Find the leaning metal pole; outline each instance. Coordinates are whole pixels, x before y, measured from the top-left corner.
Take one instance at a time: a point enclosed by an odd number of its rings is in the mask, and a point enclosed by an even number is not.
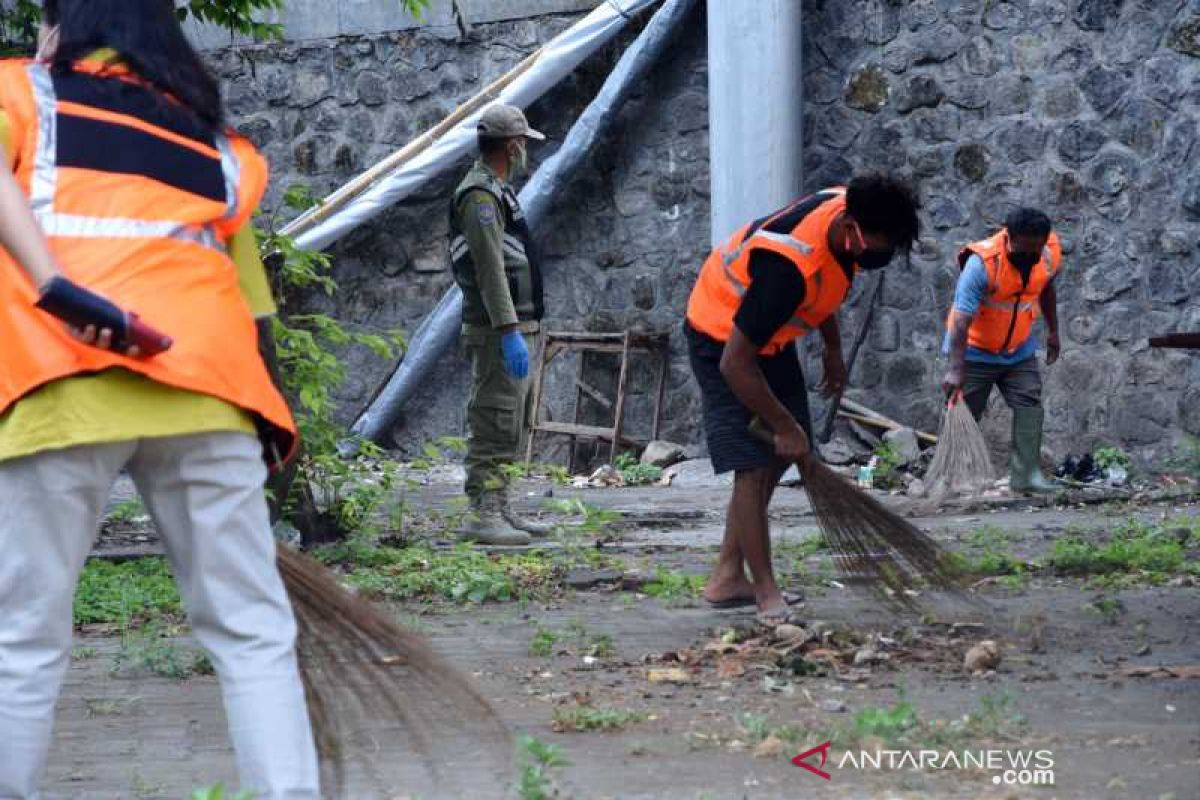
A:
[[[596,96],[572,127],[559,150],[539,168],[519,195],[531,228],[535,231],[550,209],[550,200],[567,182],[614,120],[617,112],[633,90],[638,87],[678,32],[695,4],[695,0],[667,0],[621,57]],[[386,384],[350,429],[357,436],[382,442],[406,402],[411,398],[434,367],[452,348],[459,334],[461,323],[462,297],[457,286],[450,289],[413,335],[408,352]]]

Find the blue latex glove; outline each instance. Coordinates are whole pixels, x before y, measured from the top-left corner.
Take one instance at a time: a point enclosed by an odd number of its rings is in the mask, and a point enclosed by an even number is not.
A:
[[[515,331],[507,332],[502,338],[501,345],[505,370],[513,377],[520,380],[524,379],[528,376],[529,368],[529,352],[522,333]]]

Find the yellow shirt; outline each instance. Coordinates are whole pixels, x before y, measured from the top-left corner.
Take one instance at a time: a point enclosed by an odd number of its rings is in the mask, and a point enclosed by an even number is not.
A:
[[[0,417],[0,461],[68,447],[221,431],[257,432],[254,421],[248,412],[217,398],[160,384],[133,372],[115,367],[96,374],[75,376],[51,382],[22,398]],[[276,309],[251,225],[247,225],[229,240],[229,254],[237,266],[242,292],[257,319],[275,314]],[[8,151],[12,131],[7,115],[0,108],[0,143]]]

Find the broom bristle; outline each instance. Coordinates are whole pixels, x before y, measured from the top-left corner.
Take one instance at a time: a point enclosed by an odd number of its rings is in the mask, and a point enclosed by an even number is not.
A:
[[[955,495],[973,495],[987,488],[995,478],[986,440],[982,431],[965,403],[960,401],[953,404],[945,413],[935,454],[925,477],[926,495],[936,502]]]
[[[915,590],[926,586],[957,593],[964,589],[965,577],[956,558],[908,521],[898,516],[815,458],[801,460],[799,466],[816,520],[835,556],[835,564],[851,582],[864,584],[892,602],[910,607],[914,604]]]
[[[342,588],[333,573],[312,558],[280,546],[276,560],[292,603],[298,627],[297,653],[317,746],[327,778],[340,794],[344,785],[347,765],[354,755],[348,741],[351,735],[364,733],[373,723],[392,722],[401,724],[410,746],[425,758],[426,766],[434,773],[438,772],[430,746],[432,741],[449,741],[462,736],[465,728],[472,728],[474,744],[495,744],[497,758],[506,760],[509,749],[508,732],[492,708],[470,680],[435,654],[424,639],[388,618],[378,607]],[[373,763],[387,762],[377,750],[370,753]],[[397,756],[404,752],[404,741],[396,742]]]

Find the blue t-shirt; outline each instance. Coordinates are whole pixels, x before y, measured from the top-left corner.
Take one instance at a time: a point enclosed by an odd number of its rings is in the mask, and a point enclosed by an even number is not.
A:
[[[958,280],[953,305],[956,311],[972,317],[976,314],[988,291],[988,277],[986,267],[981,257],[972,254],[966,263]],[[1034,356],[1039,346],[1037,336],[1031,332],[1028,338],[1006,353],[998,354],[979,349],[968,345],[965,356],[967,361],[1007,365],[1015,364]],[[943,354],[949,354],[950,338],[948,330],[943,341]]]

